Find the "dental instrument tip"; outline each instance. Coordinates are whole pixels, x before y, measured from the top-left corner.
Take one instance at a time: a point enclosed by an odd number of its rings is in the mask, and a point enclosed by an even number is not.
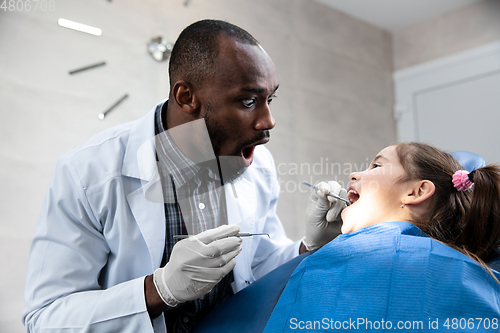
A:
[[[342,201],[345,202],[348,207],[350,205],[350,201],[346,199],[332,193],[333,192],[328,192],[326,195]],[[311,184],[307,182],[303,181],[299,182],[307,186],[312,188],[317,191],[319,191],[319,189],[318,187]]]

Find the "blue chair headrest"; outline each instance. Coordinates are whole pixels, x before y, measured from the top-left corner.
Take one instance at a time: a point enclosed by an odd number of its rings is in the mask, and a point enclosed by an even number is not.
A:
[[[466,151],[458,151],[456,152],[452,152],[450,153],[467,171],[471,172],[476,169],[486,166],[486,161],[480,156],[476,154]]]

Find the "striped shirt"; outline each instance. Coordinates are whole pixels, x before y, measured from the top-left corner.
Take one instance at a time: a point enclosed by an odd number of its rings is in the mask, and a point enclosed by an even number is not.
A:
[[[165,113],[168,101],[156,108],[155,126],[158,167],[161,176],[163,193],[165,205],[166,233],[166,241],[162,267],[169,261],[173,247],[177,241],[173,239],[173,235],[184,234],[193,235],[227,223],[227,215],[224,191],[219,175],[212,170],[218,170],[216,159],[197,164],[183,154],[165,129],[161,114]],[[165,310],[165,319],[168,332],[189,332],[206,314],[233,294],[230,284],[234,280],[231,272],[222,280],[206,295],[198,299],[180,304],[176,307]],[[208,136],[203,139],[210,141]],[[165,107],[162,113],[163,104]]]

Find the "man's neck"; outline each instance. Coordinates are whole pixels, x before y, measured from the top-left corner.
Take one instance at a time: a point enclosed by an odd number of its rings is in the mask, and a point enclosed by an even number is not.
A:
[[[168,133],[170,137],[185,156],[197,164],[212,160],[215,160],[215,155],[204,119],[192,119],[189,121],[174,122],[172,119],[177,117],[171,113],[175,113],[175,110],[168,106],[168,101],[162,106],[161,115],[161,120],[164,128]]]

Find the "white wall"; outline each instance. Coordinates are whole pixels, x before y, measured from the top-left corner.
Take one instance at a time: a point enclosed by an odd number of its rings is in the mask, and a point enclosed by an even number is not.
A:
[[[268,146],[274,154],[283,190],[278,210],[289,236],[298,240],[304,232],[303,213],[309,191],[300,192],[296,186],[300,180],[316,181],[327,177],[346,182],[351,166],[361,169],[380,149],[396,139],[392,110],[393,99],[391,34],[311,1],[303,0],[192,0],[187,8],[183,6],[184,0],[123,0],[110,2],[102,0],[55,0],[55,11],[0,11],[0,183],[3,189],[0,195],[0,265],[0,326],[2,332],[23,332],[20,318],[23,305],[23,292],[29,246],[43,198],[57,157],[104,129],[142,116],[156,103],[168,96],[167,63],[157,63],[146,53],[146,42],[155,35],[161,34],[173,41],[183,28],[198,19],[209,18],[225,19],[250,31],[261,43],[275,61],[280,81],[279,97],[272,104],[277,124]],[[96,37],[58,27],[56,23],[59,16],[102,28],[103,36]],[[130,97],[103,121],[97,120],[97,114],[111,105],[126,92]],[[70,76],[67,71],[100,61],[107,61],[107,66]]]
[[[466,51],[395,72],[396,110],[398,141],[417,141],[429,143],[446,151],[466,150],[480,155],[489,163],[500,163],[500,152],[498,145],[500,134],[498,127],[500,120],[500,41]]]
[[[500,0],[486,0],[456,10],[420,23],[397,32],[393,35],[394,65],[395,70],[399,70],[451,55],[477,47],[482,45],[500,40]]]
[[[500,0],[486,0],[434,18],[397,32],[393,35],[396,99],[396,117],[398,121],[398,140],[407,141],[425,141],[447,151],[468,150],[483,156],[488,163],[500,163],[500,153],[497,146],[500,137],[496,128],[499,121],[498,86],[500,63]]]

